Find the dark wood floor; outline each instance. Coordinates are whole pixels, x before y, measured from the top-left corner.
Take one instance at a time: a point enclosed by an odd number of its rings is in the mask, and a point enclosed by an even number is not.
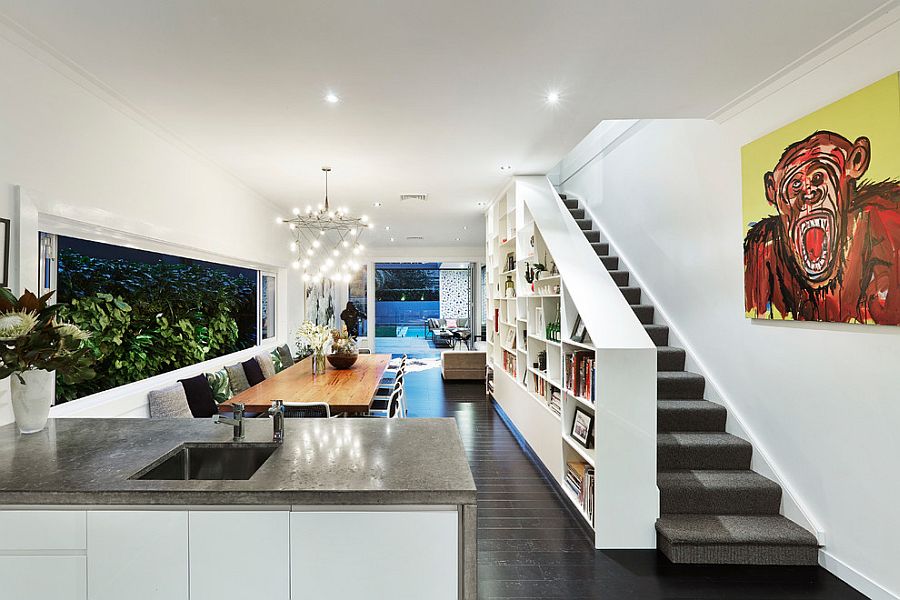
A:
[[[643,599],[742,599],[777,600],[865,598],[821,568],[676,566],[654,551],[597,551],[542,473],[529,458],[485,396],[483,383],[444,383],[437,368],[407,376],[410,417],[448,416],[457,420],[478,489],[478,558],[479,598]]]

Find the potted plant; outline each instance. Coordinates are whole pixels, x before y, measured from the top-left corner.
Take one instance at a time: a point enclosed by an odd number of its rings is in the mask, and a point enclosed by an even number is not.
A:
[[[333,330],[332,335],[331,352],[327,357],[329,363],[336,369],[348,369],[355,363],[358,357],[358,350],[355,342],[349,335],[345,327],[340,330]]]
[[[330,328],[324,325],[317,325],[309,321],[304,321],[300,326],[297,332],[297,337],[309,347],[312,351],[312,374],[319,374],[324,373],[325,369],[325,349],[332,338]]]
[[[56,315],[63,305],[47,305],[54,292],[50,292],[39,298],[28,290],[18,299],[6,288],[0,288],[0,378],[9,378],[13,410],[19,430],[23,433],[34,433],[44,429],[55,394],[55,377],[57,373],[71,383],[93,378],[95,374],[91,366],[94,360],[92,352],[83,343],[90,335],[73,324],[59,322]]]

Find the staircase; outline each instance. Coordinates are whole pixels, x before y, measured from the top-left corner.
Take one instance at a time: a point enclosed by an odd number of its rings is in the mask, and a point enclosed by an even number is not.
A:
[[[810,532],[779,514],[782,490],[778,484],[749,469],[753,448],[747,441],[725,432],[727,410],[720,405],[704,400],[705,377],[685,370],[685,350],[669,345],[668,326],[654,323],[654,305],[643,303],[641,289],[631,285],[629,272],[620,268],[619,259],[610,255],[609,244],[600,241],[600,235],[576,200],[560,195],[565,205],[609,272],[657,347],[657,393],[658,397],[657,476],[661,515],[656,524],[658,549],[673,563],[772,565],[817,565],[818,542]]]

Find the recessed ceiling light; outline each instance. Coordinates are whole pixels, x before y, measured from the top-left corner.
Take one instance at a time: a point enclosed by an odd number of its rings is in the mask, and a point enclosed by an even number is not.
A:
[[[340,99],[336,94],[329,92],[325,97],[326,102],[334,104],[339,102],[341,100]]]
[[[555,104],[559,102],[560,96],[558,92],[554,91],[549,91],[546,97],[546,101],[551,104]]]
[[[503,172],[507,172],[512,170],[512,168],[510,165],[506,164],[500,166],[500,171]]]
[[[380,207],[382,206],[382,202],[374,202],[373,205],[373,207]]]
[[[390,230],[390,226],[385,226],[385,231],[389,231]]]
[[[479,201],[478,203],[477,201],[477,206],[481,207],[485,206],[485,202],[483,201]]]
[[[393,237],[391,237],[390,240],[390,242],[395,242],[395,238]]]
[[[454,241],[460,241],[460,238],[458,237],[454,239],[456,240]]]

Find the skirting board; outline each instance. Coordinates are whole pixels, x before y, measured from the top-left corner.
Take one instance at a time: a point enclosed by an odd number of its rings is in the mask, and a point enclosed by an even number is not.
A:
[[[824,550],[819,550],[819,565],[855,589],[864,594],[873,600],[900,600],[900,595],[883,587],[860,572]]]

